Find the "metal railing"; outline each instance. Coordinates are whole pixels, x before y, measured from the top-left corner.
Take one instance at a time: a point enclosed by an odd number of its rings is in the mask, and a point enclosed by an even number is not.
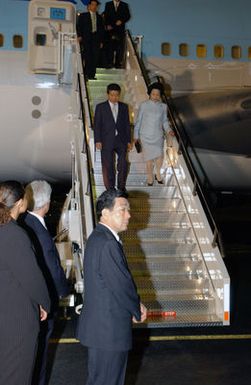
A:
[[[196,152],[193,146],[189,137],[184,129],[183,124],[182,127],[182,133],[178,126],[175,118],[174,113],[175,112],[180,124],[182,124],[175,109],[173,105],[172,99],[167,97],[164,92],[163,98],[168,107],[169,115],[169,119],[171,123],[172,127],[175,132],[179,145],[179,151],[181,151],[183,155],[191,176],[194,184],[194,188],[193,193],[195,196],[198,192],[200,197],[202,201],[203,206],[206,211],[207,217],[213,233],[214,237],[211,245],[215,248],[217,244],[221,251],[223,257],[224,256],[224,252],[220,234],[219,230],[217,226],[210,208],[206,196],[204,189],[208,191],[213,191],[210,182],[202,166],[201,165]],[[204,179],[202,183],[195,169],[195,166],[187,149],[190,148],[192,152],[193,156],[197,163],[199,167]],[[159,77],[157,81],[160,81]]]
[[[86,155],[86,169],[87,181],[85,191],[80,191],[83,198],[85,194],[90,197],[91,213],[91,218],[93,229],[96,223],[95,215],[94,198],[94,194],[92,186],[93,173],[93,169],[91,153],[89,142],[90,139],[89,132],[92,128],[92,125],[90,117],[90,108],[89,101],[85,79],[83,69],[83,65],[81,57],[79,44],[77,47],[79,54],[77,69],[77,90],[79,94],[79,106],[80,104],[79,118],[82,123],[83,136],[83,140],[81,152]],[[79,188],[84,189],[83,185]],[[85,212],[84,211],[84,206],[81,211]]]
[[[192,220],[190,214],[188,206],[181,187],[176,174],[172,159],[171,158],[168,151],[167,152],[167,157],[169,161],[170,166],[172,170],[172,174],[174,175],[175,181],[177,187],[184,206],[186,211],[189,223],[195,240],[198,247],[201,258],[203,260],[207,275],[210,281],[211,287],[212,285],[212,289],[217,295],[217,291],[211,276],[209,269],[205,260],[203,251],[202,251],[200,242]],[[177,151],[172,145],[171,147],[172,151]]]
[[[148,75],[148,73],[146,69],[143,61],[139,54],[136,46],[131,34],[129,30],[126,31],[126,36],[129,41],[129,42],[133,48],[134,52],[134,57],[135,55],[138,65],[138,66],[143,77],[146,85],[146,88],[150,83],[150,79]],[[127,43],[128,45],[128,42]]]

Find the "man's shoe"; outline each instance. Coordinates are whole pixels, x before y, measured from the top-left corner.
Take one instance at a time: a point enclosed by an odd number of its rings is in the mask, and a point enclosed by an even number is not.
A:
[[[119,190],[122,191],[124,193],[125,197],[128,197],[129,195],[128,191],[124,188]]]

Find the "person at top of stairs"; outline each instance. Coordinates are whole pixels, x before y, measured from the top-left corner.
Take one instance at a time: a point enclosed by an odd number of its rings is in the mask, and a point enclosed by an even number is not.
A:
[[[96,69],[100,55],[100,51],[103,45],[104,35],[104,26],[102,17],[97,13],[98,5],[99,7],[100,2],[96,0],[91,0],[88,4],[88,12],[83,13],[79,16],[77,24],[77,31],[79,42],[80,42],[85,64],[85,74],[88,79],[95,79]]]
[[[115,0],[106,2],[105,7],[104,13],[105,27],[108,33],[108,42],[107,51],[108,67],[123,68],[123,64],[125,52],[125,24],[129,21],[131,17],[129,7],[127,3],[119,0]]]

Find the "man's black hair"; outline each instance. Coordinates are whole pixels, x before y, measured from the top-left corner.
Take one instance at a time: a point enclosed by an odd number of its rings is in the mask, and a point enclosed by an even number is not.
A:
[[[114,189],[111,189],[104,191],[98,198],[96,202],[96,213],[98,220],[99,220],[102,215],[102,210],[106,208],[107,209],[112,210],[115,204],[115,199],[118,198],[123,198],[127,199],[128,195],[123,191]]]
[[[121,92],[121,88],[118,84],[114,83],[112,83],[108,85],[107,88],[107,94],[111,91],[118,91],[119,93]]]
[[[91,4],[92,1],[96,2],[98,6],[99,4],[100,6],[100,2],[97,0],[89,0],[88,5]]]

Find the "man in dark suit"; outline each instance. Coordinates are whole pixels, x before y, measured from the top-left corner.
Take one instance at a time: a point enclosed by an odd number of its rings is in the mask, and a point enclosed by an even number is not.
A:
[[[81,46],[83,53],[85,64],[85,74],[88,79],[95,79],[96,69],[99,60],[100,52],[103,45],[104,35],[104,30],[103,19],[97,12],[98,5],[101,4],[96,0],[90,0],[88,6],[88,12],[83,13],[79,15],[77,25],[77,33]]]
[[[127,164],[127,151],[131,149],[131,135],[128,105],[119,101],[121,89],[117,83],[107,85],[107,89],[108,101],[98,104],[96,107],[94,119],[94,136],[96,147],[96,149],[101,150],[101,157],[103,178],[106,189],[111,189],[115,187],[115,168],[114,159],[115,153],[117,153],[118,159],[117,164],[118,176],[117,185],[119,190],[125,190],[128,169]]]
[[[128,267],[118,233],[127,229],[130,216],[130,207],[124,193],[118,190],[109,190],[102,193],[96,203],[96,211],[99,223],[93,231],[86,244],[84,260],[84,305],[79,320],[77,332],[77,337],[83,345],[88,347],[88,376],[87,385],[123,385],[126,368],[128,352],[132,345],[132,322],[143,322],[146,318],[146,308],[140,301],[133,279]]]
[[[112,67],[115,65],[116,68],[122,68],[123,64],[125,44],[125,25],[129,20],[131,16],[130,15],[128,4],[122,1],[118,0],[113,0],[115,1],[110,1],[105,4],[104,16],[105,20],[105,27],[109,34],[108,51],[107,49],[108,61],[108,66]],[[115,63],[114,60],[114,52],[115,54]]]
[[[47,354],[49,339],[52,333],[54,324],[54,320],[58,306],[59,298],[67,296],[69,292],[68,284],[60,262],[60,258],[54,242],[45,224],[44,218],[48,211],[50,206],[51,186],[45,181],[40,180],[31,182],[26,188],[26,194],[28,202],[28,211],[21,220],[20,222],[27,232],[34,246],[38,264],[43,273],[49,293],[51,301],[51,308],[47,321],[42,323],[39,337],[38,352],[37,360],[35,370],[35,383],[39,385],[46,385],[46,368]]]

